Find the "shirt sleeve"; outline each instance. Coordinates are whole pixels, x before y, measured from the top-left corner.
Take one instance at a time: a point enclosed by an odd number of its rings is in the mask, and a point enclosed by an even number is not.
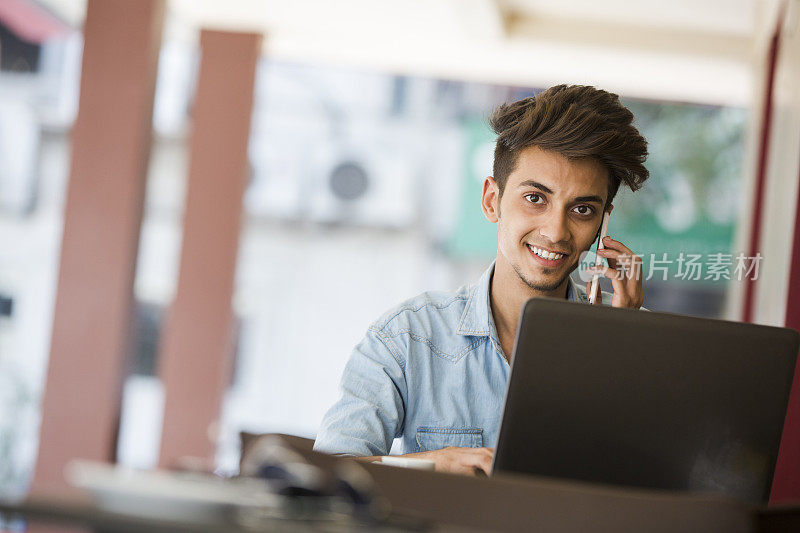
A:
[[[327,453],[360,456],[387,455],[395,437],[401,435],[404,419],[407,390],[405,376],[405,359],[385,331],[373,326],[368,331],[365,337],[354,349],[345,367],[340,383],[340,397],[324,416],[314,446],[315,450]]]

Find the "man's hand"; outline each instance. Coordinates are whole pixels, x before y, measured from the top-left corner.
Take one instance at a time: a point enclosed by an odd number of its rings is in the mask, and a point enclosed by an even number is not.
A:
[[[407,454],[400,456],[415,459],[423,459],[433,461],[435,466],[435,471],[472,475],[482,474],[488,476],[491,471],[492,460],[494,452],[494,448],[474,448],[448,447],[443,449]],[[370,462],[378,460],[381,456],[356,457],[356,459]]]
[[[415,453],[404,455],[404,457],[431,460],[434,462],[436,471],[473,475],[482,473],[488,476],[491,472],[491,467],[494,450],[493,448],[474,448],[448,447],[442,449]]]
[[[602,275],[611,279],[613,290],[612,306],[639,309],[643,303],[642,259],[620,242],[605,236],[603,243],[605,248],[598,251],[598,255],[607,259],[610,266],[600,266],[590,267],[585,270],[590,275],[597,274]],[[602,292],[598,291],[595,304],[602,304]],[[591,287],[591,282],[587,282],[587,292]]]

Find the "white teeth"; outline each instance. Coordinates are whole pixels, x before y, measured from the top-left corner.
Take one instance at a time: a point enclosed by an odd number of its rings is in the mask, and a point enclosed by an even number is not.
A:
[[[529,245],[529,249],[530,249],[537,255],[543,258],[550,260],[555,260],[559,259],[565,255],[563,254],[551,252],[548,252],[539,248],[535,246]]]

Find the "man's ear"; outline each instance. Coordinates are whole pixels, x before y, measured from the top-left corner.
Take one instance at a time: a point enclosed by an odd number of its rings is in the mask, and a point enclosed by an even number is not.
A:
[[[488,220],[493,223],[497,223],[499,219],[499,188],[493,177],[489,176],[484,181],[483,185],[481,205],[483,213]]]

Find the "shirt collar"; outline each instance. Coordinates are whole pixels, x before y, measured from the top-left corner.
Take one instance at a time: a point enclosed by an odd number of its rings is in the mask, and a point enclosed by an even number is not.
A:
[[[490,335],[490,324],[491,314],[489,302],[489,292],[492,276],[494,269],[495,263],[494,260],[482,275],[477,284],[470,291],[468,300],[460,319],[456,333],[460,335],[486,336]]]
[[[456,333],[460,335],[481,336],[489,336],[493,322],[489,300],[489,289],[495,265],[494,260],[481,277],[476,285],[472,287],[467,303],[462,313]],[[570,301],[587,302],[585,295],[570,276],[568,283],[566,299]]]
[[[585,292],[585,290],[570,277],[567,290],[566,299],[569,301],[585,303],[588,303],[588,298]]]

